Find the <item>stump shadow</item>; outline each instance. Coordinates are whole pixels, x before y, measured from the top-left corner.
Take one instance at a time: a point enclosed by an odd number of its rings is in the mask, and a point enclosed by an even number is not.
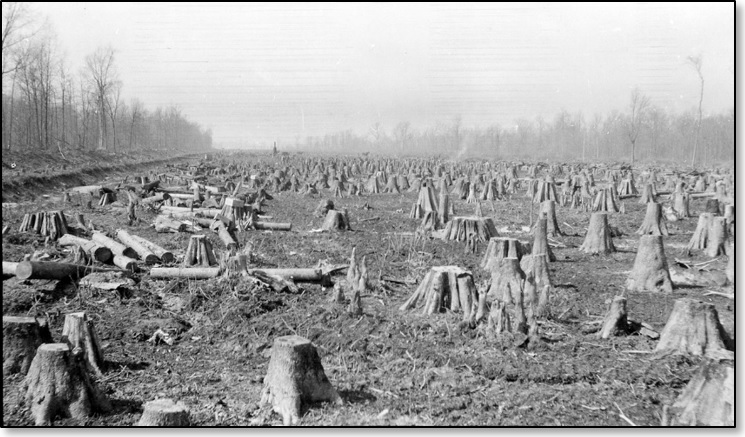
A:
[[[377,397],[366,391],[361,389],[357,390],[341,390],[338,392],[340,396],[343,400],[352,404],[362,403],[366,401],[374,402],[377,401]]]
[[[134,371],[144,370],[152,364],[144,361],[134,362],[128,362],[110,361],[106,360],[105,363],[107,371],[115,371],[120,369],[123,367],[129,370]]]

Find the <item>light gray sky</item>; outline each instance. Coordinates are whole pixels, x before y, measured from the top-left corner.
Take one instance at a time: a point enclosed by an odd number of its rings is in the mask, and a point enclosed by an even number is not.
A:
[[[379,120],[388,132],[398,121],[410,121],[417,129],[461,116],[464,125],[512,124],[518,118],[552,117],[563,108],[571,112],[606,113],[614,109],[625,110],[631,89],[637,86],[659,106],[679,113],[698,105],[698,79],[694,70],[684,62],[687,56],[702,53],[705,82],[704,112],[719,112],[734,107],[734,7],[733,3],[511,4],[507,3],[443,4],[370,4],[120,3],[79,3],[36,3],[33,8],[49,16],[70,67],[77,71],[85,56],[101,45],[112,44],[118,51],[116,61],[124,87],[124,98],[138,97],[150,108],[175,104],[193,120],[213,129],[214,143],[232,147],[279,139],[280,144],[294,143],[296,138],[349,129],[362,133]]]

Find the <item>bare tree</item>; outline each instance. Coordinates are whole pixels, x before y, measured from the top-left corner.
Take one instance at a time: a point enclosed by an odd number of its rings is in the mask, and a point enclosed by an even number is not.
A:
[[[650,103],[650,99],[642,94],[639,88],[634,88],[631,93],[630,113],[625,126],[627,136],[631,143],[632,154],[631,159],[631,164],[634,164],[635,160],[635,153],[636,143],[648,110]]]
[[[698,107],[698,117],[694,142],[691,165],[695,167],[702,120],[702,104],[704,92],[704,79],[701,71],[702,67],[702,55],[700,54],[696,56],[690,56],[687,58],[688,62],[696,71],[700,80],[700,95]]]
[[[400,149],[400,151],[405,151],[410,141],[414,137],[411,131],[411,127],[409,122],[399,122],[394,128],[392,133],[396,144]]]
[[[119,106],[121,91],[121,82],[115,82],[112,87],[110,91],[109,96],[106,100],[106,103],[108,110],[112,126],[112,132],[113,150],[116,154],[117,146],[117,142],[116,119],[120,104]]]
[[[33,29],[34,18],[28,4],[20,2],[2,2],[2,79],[4,84],[6,74],[11,73],[18,69],[24,59],[23,52],[28,41],[38,32],[40,28]]]
[[[114,64],[114,60],[115,50],[110,46],[105,47],[100,47],[92,54],[86,57],[86,76],[94,91],[97,103],[97,115],[99,126],[99,149],[105,149],[106,127],[107,123],[106,116],[106,102],[109,95],[113,90],[118,81],[117,74]]]

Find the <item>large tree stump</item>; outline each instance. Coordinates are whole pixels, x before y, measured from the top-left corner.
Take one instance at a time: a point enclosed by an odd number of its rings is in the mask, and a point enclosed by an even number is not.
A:
[[[26,391],[26,404],[29,408],[37,426],[49,426],[56,416],[67,417],[80,420],[90,416],[93,412],[107,412],[111,410],[111,406],[108,400],[90,379],[80,356],[75,354],[66,343],[50,343],[39,346],[23,384]]]
[[[136,426],[157,427],[183,427],[191,425],[190,417],[188,408],[180,402],[176,403],[171,399],[157,399],[143,404],[143,413]]]
[[[441,266],[432,268],[425,276],[414,293],[399,307],[399,311],[406,311],[417,308],[421,305],[422,315],[436,314],[447,309],[456,312],[464,311],[463,321],[470,321],[473,303],[478,299],[472,273],[457,266]]]
[[[348,215],[346,209],[343,211],[329,210],[327,214],[324,222],[322,226],[322,229],[330,231],[344,231],[351,230]]]
[[[705,213],[709,213],[713,216],[718,216],[720,213],[720,208],[719,201],[716,199],[708,199],[706,205]]]
[[[640,235],[663,235],[667,236],[668,234],[667,228],[665,224],[662,220],[661,205],[658,203],[651,202],[647,204],[647,208],[644,220],[642,224],[636,233]]]
[[[703,356],[714,359],[735,359],[732,351],[727,350],[727,345],[730,341],[729,336],[720,323],[716,309],[714,305],[686,297],[676,300],[672,311],[665,326],[661,332],[659,341],[655,349],[656,357],[672,354],[679,354],[699,356]]]
[[[547,219],[543,218],[538,219],[534,228],[534,239],[532,247],[531,254],[536,255],[547,255],[549,262],[555,262],[556,258],[548,242],[547,233]]]
[[[668,420],[662,425],[679,426],[735,426],[735,370],[732,363],[708,362],[702,365],[699,370],[689,382],[666,414]]]
[[[673,195],[673,209],[677,215],[678,218],[690,218],[689,205],[689,201],[690,197],[688,193],[682,192],[674,192]]]
[[[592,212],[619,212],[618,197],[614,187],[610,187],[598,191],[595,196],[592,207]]]
[[[447,224],[444,231],[444,240],[453,240],[467,243],[469,248],[473,249],[474,253],[476,246],[480,243],[487,242],[490,238],[499,236],[491,218],[477,217],[453,217]]]
[[[294,335],[275,338],[261,396],[260,405],[272,405],[274,411],[282,415],[284,425],[292,425],[297,423],[302,415],[306,406],[310,402],[327,401],[342,404],[342,400],[327,378],[316,349],[308,339]]]
[[[409,217],[415,219],[420,219],[424,217],[427,212],[433,212],[437,215],[437,205],[434,190],[430,182],[422,185],[419,191],[417,200],[412,207]]]
[[[69,344],[74,353],[79,348],[82,354],[82,358],[85,362],[88,369],[97,375],[102,375],[105,362],[103,353],[94,326],[93,321],[88,319],[85,312],[68,313],[65,318],[61,342],[65,342]]]
[[[499,261],[497,266],[491,270],[491,276],[488,287],[487,296],[490,301],[497,300],[501,300],[506,303],[513,303],[519,299],[522,303],[522,298],[524,286],[525,274],[522,270],[517,258],[504,258]]]
[[[52,343],[52,338],[46,320],[40,321],[33,317],[13,316],[3,316],[3,375],[6,376],[17,373],[24,375],[28,372],[30,366],[39,346],[45,343]]]
[[[656,197],[657,193],[653,183],[645,184],[642,194],[638,202],[639,204],[643,204],[652,203],[656,202]]]
[[[587,233],[584,241],[580,248],[583,252],[591,254],[608,254],[616,251],[612,238],[611,231],[607,221],[607,213],[595,212],[591,216]]]
[[[724,217],[712,217],[708,233],[708,236],[704,253],[710,257],[716,257],[720,255],[724,255],[726,253],[725,246],[728,237],[727,233],[726,220]]]
[[[547,256],[543,255],[525,255],[522,259],[520,266],[526,276],[523,293],[524,295],[524,306],[529,310],[531,315],[535,317],[540,317],[547,316],[550,312],[549,301],[551,289],[553,285],[548,266]]]
[[[492,237],[490,239],[480,265],[485,270],[490,271],[497,266],[499,261],[503,258],[516,258],[519,260],[523,257],[524,249],[520,241],[514,238],[504,237]]]
[[[547,200],[542,202],[540,208],[539,217],[547,219],[547,235],[552,237],[563,236],[564,234],[561,230],[556,217],[556,207],[555,209],[556,202],[553,200]]]
[[[648,235],[642,235],[639,241],[639,245],[633,268],[626,283],[627,289],[632,291],[673,292],[673,287],[664,250],[662,236]]]
[[[601,330],[598,332],[597,337],[601,339],[606,339],[627,332],[628,328],[626,298],[622,296],[615,296],[611,304],[609,311],[606,313]]]
[[[711,213],[701,213],[695,230],[686,248],[686,253],[690,255],[692,250],[701,250],[706,248],[709,240],[709,231],[713,217]]]

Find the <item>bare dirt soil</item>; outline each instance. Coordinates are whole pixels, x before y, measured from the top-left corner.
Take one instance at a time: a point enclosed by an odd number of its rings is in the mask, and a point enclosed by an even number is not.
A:
[[[239,279],[183,280],[154,280],[145,271],[135,276],[138,285],[122,292],[93,291],[70,281],[21,281],[14,277],[3,282],[3,315],[48,316],[54,340],[60,339],[65,313],[86,310],[95,323],[107,362],[105,374],[97,382],[113,402],[114,412],[84,420],[58,419],[54,425],[127,426],[138,422],[144,402],[164,396],[186,403],[197,426],[281,425],[280,415],[258,419],[258,402],[273,340],[290,333],[309,338],[317,348],[327,376],[344,400],[344,405],[316,404],[303,415],[300,425],[593,426],[659,426],[663,405],[673,403],[703,359],[679,356],[651,359],[656,341],[636,335],[601,340],[583,331],[588,322],[601,320],[615,295],[627,296],[629,319],[648,323],[660,333],[677,298],[690,297],[713,303],[727,332],[734,337],[734,300],[704,293],[725,288],[695,286],[677,287],[672,295],[625,292],[624,283],[633,263],[645,207],[634,198],[625,199],[626,214],[611,214],[608,221],[624,235],[613,239],[619,251],[607,256],[591,256],[580,252],[590,213],[557,205],[557,218],[567,236],[552,239],[557,260],[549,265],[555,288],[551,297],[551,317],[540,324],[541,341],[534,350],[495,341],[479,329],[462,329],[459,314],[445,313],[429,316],[398,310],[431,266],[458,265],[473,272],[476,283],[488,277],[479,266],[486,245],[468,254],[463,243],[414,238],[419,221],[407,218],[418,193],[376,194],[332,199],[338,208],[348,208],[353,231],[314,233],[324,221],[312,214],[321,199],[331,198],[328,189],[313,197],[290,192],[273,192],[262,210],[275,222],[292,222],[292,231],[246,231],[238,234],[239,244],[252,244],[255,266],[285,268],[348,263],[353,246],[366,257],[373,286],[362,298],[363,315],[351,317],[343,307],[328,302],[332,289],[305,283],[298,294],[258,292]],[[127,226],[126,211],[62,201],[60,184],[81,185],[166,169],[154,166],[118,167],[95,173],[77,171],[49,183],[50,174],[22,183],[3,180],[3,202],[19,202],[16,207],[3,209],[3,225],[11,228],[3,237],[3,261],[20,261],[24,255],[42,250],[54,258],[67,255],[60,247],[44,246],[44,237],[17,232],[24,213],[62,209],[70,218],[80,212],[101,231],[124,229],[183,255],[191,234],[161,234],[149,226],[157,214],[139,209],[140,224]],[[531,203],[522,187],[510,200],[482,202],[483,214],[492,218],[498,229],[508,226],[512,232],[501,234],[532,242],[532,236],[520,230],[530,222]],[[26,426],[34,424],[20,390],[22,376],[3,378],[3,426]],[[701,254],[689,257],[681,253],[696,226],[696,217],[667,224],[671,235],[663,239],[670,266],[676,257],[697,262],[710,260]],[[170,331],[176,340],[173,345],[146,341],[157,326]],[[264,166],[283,167],[276,157],[256,154],[248,158]],[[456,214],[473,214],[474,205],[451,197]],[[695,217],[706,207],[704,199],[692,199],[691,210]],[[225,248],[215,233],[204,231],[219,253]],[[723,271],[727,261],[722,257],[709,267]],[[343,279],[343,269],[333,280]]]

